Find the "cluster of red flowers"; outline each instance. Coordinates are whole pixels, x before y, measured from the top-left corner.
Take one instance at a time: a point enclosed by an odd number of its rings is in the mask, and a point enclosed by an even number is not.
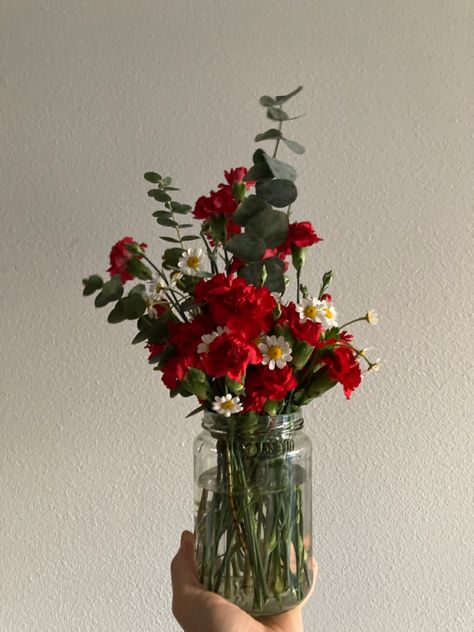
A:
[[[330,378],[341,383],[347,398],[360,382],[360,371],[354,351],[344,343],[351,341],[348,335],[333,339],[324,339],[322,325],[309,320],[301,321],[293,302],[282,307],[265,287],[254,287],[241,278],[220,273],[207,280],[201,279],[196,286],[194,295],[202,313],[189,322],[172,322],[169,326],[169,338],[165,344],[149,344],[150,361],[167,350],[171,350],[172,354],[162,366],[163,381],[169,389],[176,389],[190,367],[201,370],[211,379],[225,377],[242,383],[245,390],[243,401],[243,411],[262,411],[267,401],[280,401],[299,386],[298,373],[290,362],[279,368],[271,369],[263,363],[263,356],[257,344],[266,336],[281,332],[290,340],[304,342],[309,348],[308,363],[312,361],[311,354],[328,367]],[[325,353],[325,348],[333,347],[336,342],[335,348],[330,352]]]
[[[291,302],[284,304],[265,287],[257,287],[236,274],[246,264],[233,256],[227,273],[218,273],[198,280],[185,289],[195,307],[187,318],[178,318],[175,308],[166,293],[156,300],[149,301],[154,317],[165,325],[166,333],[161,342],[147,342],[150,363],[158,361],[164,383],[172,392],[184,388],[189,368],[197,370],[209,386],[210,394],[221,393],[225,383],[232,381],[234,393],[239,393],[239,411],[263,412],[268,402],[282,402],[292,393],[311,391],[312,380],[317,376],[330,383],[341,382],[347,399],[360,383],[361,375],[357,353],[351,345],[352,335],[328,325],[326,331],[320,319],[308,317],[304,314],[305,307]],[[204,221],[204,227],[219,217],[225,219],[227,240],[231,234],[241,232],[242,228],[231,219],[238,205],[234,185],[239,185],[243,195],[243,179],[247,171],[243,166],[225,172],[225,183],[219,184],[217,190],[198,199],[193,210],[194,217]],[[267,248],[262,259],[278,256],[288,267],[287,258],[321,240],[309,221],[290,223],[286,240],[276,248]],[[133,267],[129,263],[132,258],[141,259],[146,243],[138,244],[130,237],[125,237],[114,245],[110,254],[110,275],[119,275],[122,284],[134,278]],[[326,293],[319,299],[330,305],[332,297]],[[188,255],[196,260],[200,251]],[[195,393],[203,404],[206,398]],[[135,244],[136,250],[130,249],[130,244]],[[248,182],[245,188],[255,184]]]

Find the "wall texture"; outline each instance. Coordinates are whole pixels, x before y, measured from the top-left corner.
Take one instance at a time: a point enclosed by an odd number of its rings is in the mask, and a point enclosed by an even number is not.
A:
[[[324,239],[309,260],[305,280],[315,282],[330,267],[336,272],[332,295],[344,320],[376,307],[382,319],[378,328],[360,326],[358,342],[382,357],[383,371],[368,377],[349,403],[338,388],[307,409],[307,425],[315,445],[314,492],[316,551],[321,570],[317,593],[305,611],[307,630],[334,632],[467,632],[473,629],[472,504],[473,456],[472,229],[472,4],[466,0],[286,0],[280,1],[158,0],[1,0],[2,188],[0,430],[0,629],[4,632],[126,632],[178,630],[170,611],[169,562],[176,549],[181,529],[192,526],[191,443],[200,420],[183,420],[189,403],[169,399],[156,374],[147,366],[145,349],[129,346],[134,325],[107,325],[105,315],[81,296],[81,277],[106,270],[109,246],[126,233],[147,241],[157,258],[161,250],[142,173],[153,168],[173,176],[182,188],[182,199],[192,202],[219,182],[224,168],[249,163],[255,134],[266,127],[257,97],[305,86],[293,107],[307,116],[291,123],[292,135],[307,146],[307,155],[293,159],[299,173],[299,217],[310,217]]]

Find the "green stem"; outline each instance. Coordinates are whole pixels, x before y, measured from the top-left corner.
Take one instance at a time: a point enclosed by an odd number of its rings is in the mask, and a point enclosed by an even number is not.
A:
[[[142,256],[157,273],[169,288],[169,289],[165,291],[170,293],[173,299],[170,301],[172,305],[185,322],[188,322],[185,312],[181,309],[180,305],[179,300],[176,296],[175,292],[171,289],[170,284],[165,274],[144,254]]]
[[[275,150],[274,148],[273,158],[277,157],[276,156],[280,141],[280,136],[279,136],[276,141]],[[283,121],[281,119],[279,122],[278,131],[281,132],[282,126]],[[282,110],[281,104],[279,107],[280,110]]]

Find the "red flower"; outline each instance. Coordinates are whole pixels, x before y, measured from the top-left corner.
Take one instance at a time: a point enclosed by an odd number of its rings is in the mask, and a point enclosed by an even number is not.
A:
[[[321,357],[321,361],[328,366],[330,378],[336,380],[342,384],[346,398],[350,399],[352,392],[361,382],[361,373],[359,365],[356,358],[356,354],[349,348],[345,346],[338,346],[331,353],[325,354]]]
[[[246,337],[255,337],[269,329],[273,323],[273,310],[277,304],[267,288],[258,288],[250,284],[243,278],[217,274],[208,281],[202,280],[198,283],[195,289],[196,302],[206,305],[211,318],[217,325],[225,326],[241,334],[246,331]]]
[[[232,185],[235,183],[240,183],[247,172],[246,167],[239,167],[224,172],[227,183],[219,183],[217,191],[211,191],[209,196],[201,196],[196,202],[193,214],[197,219],[207,220],[215,216],[223,215],[229,217],[236,209],[238,204],[234,198],[232,192]],[[247,188],[254,184],[251,182],[245,183]]]
[[[245,386],[246,397],[244,403],[244,411],[254,410],[261,411],[268,400],[283,400],[289,392],[297,387],[297,382],[290,367],[287,365],[281,369],[275,370],[271,370],[266,366],[250,367],[246,375]]]
[[[295,222],[290,224],[286,240],[282,245],[278,247],[278,250],[286,255],[290,254],[292,246],[301,248],[310,246],[322,240],[315,232],[311,222],[307,221]]]
[[[129,280],[133,280],[134,277],[126,268],[127,261],[134,257],[141,259],[141,256],[134,255],[128,251],[126,244],[137,244],[137,242],[131,237],[126,236],[115,244],[112,248],[110,254],[110,266],[107,271],[110,273],[111,277],[115,275],[120,275],[122,284]],[[147,247],[147,243],[141,243],[140,246],[143,250]]]
[[[202,354],[202,362],[206,373],[214,377],[222,377],[227,375],[229,378],[240,381],[249,364],[256,364],[261,362],[262,358],[261,354],[257,347],[235,333],[231,332],[224,332],[213,340],[209,346],[209,352]]]
[[[304,322],[301,320],[293,302],[291,302],[286,306],[282,306],[282,313],[278,321],[278,324],[287,325],[290,329],[296,338],[316,347],[320,345],[321,337],[323,330],[321,323],[316,323],[308,319]]]
[[[208,320],[199,315],[193,321],[184,323],[180,322],[173,323],[169,325],[169,339],[167,344],[163,346],[163,350],[169,345],[174,346],[176,350],[175,354],[168,359],[162,368],[163,375],[162,380],[167,387],[171,389],[176,388],[178,384],[185,376],[186,372],[189,367],[202,368],[201,356],[197,353],[197,348],[201,340],[202,335],[208,332]]]

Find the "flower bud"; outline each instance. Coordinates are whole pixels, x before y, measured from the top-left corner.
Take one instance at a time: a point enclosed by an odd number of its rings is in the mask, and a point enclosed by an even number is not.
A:
[[[291,246],[292,262],[296,270],[301,270],[305,262],[306,258],[306,247],[298,247],[293,245]]]

